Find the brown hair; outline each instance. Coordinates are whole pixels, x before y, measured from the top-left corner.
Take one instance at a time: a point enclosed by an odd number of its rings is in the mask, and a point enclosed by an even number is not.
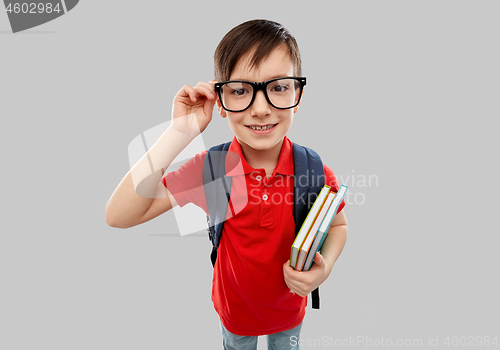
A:
[[[295,39],[289,31],[280,24],[273,21],[261,19],[256,19],[245,22],[231,29],[222,39],[216,49],[214,55],[214,69],[215,79],[219,81],[225,81],[229,80],[231,74],[239,59],[251,50],[255,48],[253,55],[250,60],[250,68],[258,67],[262,60],[266,58],[275,48],[284,43],[287,48],[294,67],[294,75],[301,76],[301,60],[298,45]]]

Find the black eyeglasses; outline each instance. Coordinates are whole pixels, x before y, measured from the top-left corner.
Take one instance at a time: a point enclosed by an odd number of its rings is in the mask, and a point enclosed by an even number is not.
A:
[[[223,108],[227,111],[232,112],[241,112],[249,108],[253,102],[258,90],[263,90],[266,99],[271,106],[277,109],[287,109],[292,108],[298,105],[303,91],[303,86],[306,85],[306,77],[284,77],[270,80],[263,82],[252,82],[239,80],[222,82],[213,84],[217,92]]]

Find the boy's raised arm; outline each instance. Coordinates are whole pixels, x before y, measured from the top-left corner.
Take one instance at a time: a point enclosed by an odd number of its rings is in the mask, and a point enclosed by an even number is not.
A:
[[[163,174],[178,154],[198,135],[203,132],[211,120],[213,108],[217,98],[214,89],[214,81],[198,83],[194,88],[188,85],[180,89],[174,99],[171,125],[161,136],[151,148],[132,168],[125,176],[112,194],[105,207],[106,222],[112,227],[125,228],[131,227],[152,219],[176,205],[175,201],[160,181]]]

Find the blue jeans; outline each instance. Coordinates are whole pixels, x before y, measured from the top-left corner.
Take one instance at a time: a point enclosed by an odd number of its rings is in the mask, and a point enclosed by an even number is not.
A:
[[[299,337],[302,324],[292,329],[278,333],[271,334],[266,336],[267,340],[268,350],[299,350]],[[220,323],[223,341],[223,350],[256,350],[258,337],[256,336],[242,336],[236,335],[230,332]]]

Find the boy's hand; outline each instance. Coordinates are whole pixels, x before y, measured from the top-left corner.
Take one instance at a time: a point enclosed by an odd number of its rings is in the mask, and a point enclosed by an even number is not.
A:
[[[290,261],[287,261],[283,266],[284,277],[286,285],[289,287],[291,292],[297,294],[302,297],[304,297],[323,283],[329,275],[329,270],[321,254],[317,252],[312,266],[309,271],[297,271],[290,266]]]
[[[208,82],[199,82],[194,88],[188,85],[181,88],[175,97],[173,103],[172,118],[172,122],[171,126],[177,130],[193,138],[203,132],[211,120],[212,116],[213,108],[217,99],[216,93],[214,89],[214,84],[216,81],[212,80]]]

